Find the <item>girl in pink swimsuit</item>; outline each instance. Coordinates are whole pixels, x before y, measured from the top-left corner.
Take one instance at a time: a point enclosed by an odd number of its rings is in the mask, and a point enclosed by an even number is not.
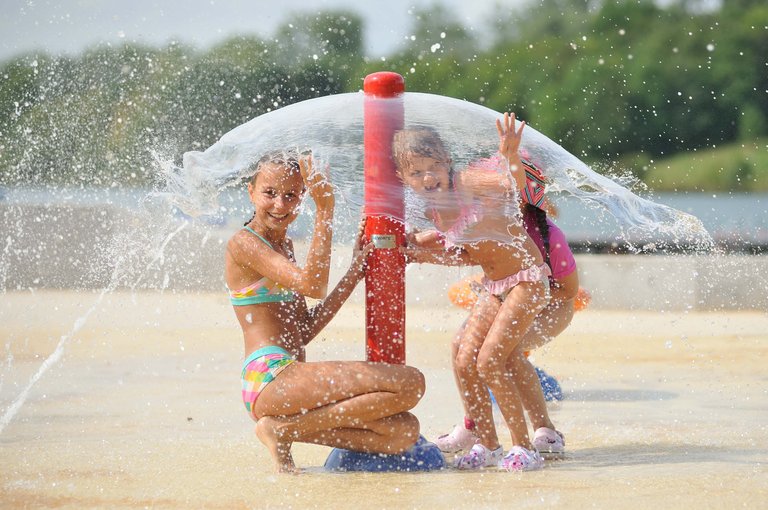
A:
[[[541,311],[507,362],[507,372],[516,385],[534,431],[533,444],[544,457],[561,458],[565,452],[565,442],[563,434],[556,430],[550,418],[546,404],[541,398],[540,385],[530,376],[536,371],[525,353],[544,345],[562,333],[570,325],[575,309],[575,301],[579,288],[579,280],[575,259],[564,234],[547,216],[543,193],[543,184],[535,184],[535,180],[529,179],[529,187],[537,188],[542,194],[523,193],[522,198],[522,211],[525,228],[543,255],[552,272],[550,279],[551,300],[546,308]],[[466,414],[463,422],[455,426],[451,433],[439,436],[435,442],[444,453],[462,454],[478,442],[475,423],[470,414]],[[461,337],[457,336],[452,343],[452,351],[455,359]],[[537,173],[538,169],[524,161],[527,179],[529,168]],[[473,374],[464,372],[459,377],[468,381]],[[486,290],[475,290],[480,293]],[[469,407],[464,403],[465,410]]]
[[[454,174],[450,155],[438,134],[430,128],[407,129],[396,133],[393,142],[393,156],[402,181],[427,202],[427,216],[438,229],[410,236],[406,255],[410,261],[452,265],[480,265],[484,271],[483,287],[488,291],[481,294],[467,320],[458,333],[453,364],[458,388],[466,404],[466,413],[475,421],[478,441],[467,453],[456,458],[455,465],[460,469],[475,469],[498,465],[510,471],[534,470],[543,467],[543,459],[529,437],[523,406],[516,384],[507,374],[507,362],[520,348],[520,344],[539,314],[550,302],[549,277],[551,272],[538,248],[526,231],[517,208],[521,190],[526,186],[525,171],[518,152],[525,123],[516,128],[514,115],[505,113],[502,120],[497,120],[500,160],[509,166],[502,171],[494,172],[471,167]],[[505,455],[496,431],[488,387],[493,393],[511,434],[512,446]],[[493,212],[500,207],[517,209],[517,216],[506,220]],[[520,374],[525,382],[537,377],[533,374]],[[544,397],[537,379],[536,386],[544,403]],[[486,233],[503,234],[490,236]]]

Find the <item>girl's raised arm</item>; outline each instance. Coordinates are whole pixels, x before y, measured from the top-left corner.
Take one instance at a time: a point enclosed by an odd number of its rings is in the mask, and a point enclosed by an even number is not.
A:
[[[514,188],[519,189],[524,188],[526,184],[525,179],[525,172],[519,154],[519,150],[522,138],[522,134],[525,127],[525,122],[521,121],[519,129],[516,129],[515,118],[515,113],[510,114],[505,112],[502,120],[497,119],[496,124],[497,130],[499,134],[499,152],[508,162],[511,175],[514,180]]]
[[[457,190],[462,190],[474,196],[482,196],[491,197],[509,194],[514,189],[523,189],[526,185],[524,168],[518,152],[520,145],[525,122],[520,122],[520,129],[515,128],[515,114],[505,113],[503,119],[495,121],[499,137],[499,154],[503,160],[494,162],[497,168],[489,169],[487,164],[481,165],[471,164],[464,170],[456,174]],[[487,161],[494,161],[494,157]]]
[[[311,155],[300,158],[300,169],[310,195],[314,200],[317,207],[315,218],[313,235],[302,276],[303,289],[291,287],[303,295],[318,299],[324,298],[327,294],[332,243],[332,227],[335,202],[332,186],[325,175],[313,169]]]

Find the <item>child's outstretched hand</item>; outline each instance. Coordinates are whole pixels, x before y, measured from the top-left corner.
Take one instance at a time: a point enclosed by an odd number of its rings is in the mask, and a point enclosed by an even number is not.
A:
[[[353,249],[352,263],[348,272],[354,279],[357,283],[365,277],[365,272],[367,259],[374,247],[373,242],[365,240],[365,229],[366,219],[364,216],[360,221]]]
[[[515,118],[515,113],[510,114],[505,112],[502,120],[497,119],[496,124],[499,135],[499,152],[507,161],[509,165],[511,176],[514,182],[510,183],[517,189],[522,189],[525,185],[525,176],[519,154],[519,150],[522,138],[522,134],[525,127],[525,122],[521,120],[519,129],[516,129]]]
[[[331,208],[335,205],[335,200],[332,186],[326,175],[314,169],[312,157],[311,153],[300,156],[299,165],[301,174],[310,195],[315,202],[318,208],[323,209]]]
[[[505,112],[502,120],[497,119],[496,124],[499,135],[499,151],[510,163],[519,161],[518,151],[521,143],[522,135],[525,125],[525,121],[520,121],[520,128],[516,130],[515,119],[515,114]]]
[[[419,263],[428,262],[432,259],[431,254],[437,251],[440,252],[445,250],[440,233],[435,229],[421,231],[417,230],[406,233],[406,244],[399,249],[404,255],[407,263]]]

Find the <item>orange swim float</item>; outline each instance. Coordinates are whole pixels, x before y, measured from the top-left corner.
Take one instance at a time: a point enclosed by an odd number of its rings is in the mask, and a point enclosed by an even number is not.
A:
[[[574,301],[574,311],[579,311],[583,310],[588,306],[591,301],[591,296],[589,292],[585,289],[583,287],[579,287],[577,294]]]
[[[471,287],[472,282],[478,282],[482,279],[482,274],[477,274],[472,276],[466,277],[450,286],[447,293],[451,303],[461,308],[469,310],[473,307],[477,299],[477,296]]]
[[[448,298],[453,305],[469,310],[473,307],[477,299],[477,296],[470,286],[474,282],[480,282],[482,278],[482,274],[478,274],[466,277],[450,286],[447,292]],[[574,301],[574,310],[579,311],[584,310],[589,304],[591,300],[591,295],[585,288],[579,287],[577,295]]]

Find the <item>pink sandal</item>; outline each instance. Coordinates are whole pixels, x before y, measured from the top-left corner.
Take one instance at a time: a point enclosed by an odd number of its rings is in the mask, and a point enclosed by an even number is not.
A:
[[[485,467],[497,467],[503,455],[503,449],[500,445],[496,450],[490,450],[481,444],[477,443],[470,450],[466,455],[456,458],[454,464],[457,469],[465,470],[478,469]]]
[[[457,425],[450,434],[445,434],[438,437],[435,443],[442,452],[452,454],[462,452],[470,449],[480,440],[472,431],[467,429],[462,425]]]
[[[500,461],[500,467],[508,471],[530,471],[540,469],[544,466],[544,460],[536,449],[531,450],[518,446],[514,446],[504,458]]]

